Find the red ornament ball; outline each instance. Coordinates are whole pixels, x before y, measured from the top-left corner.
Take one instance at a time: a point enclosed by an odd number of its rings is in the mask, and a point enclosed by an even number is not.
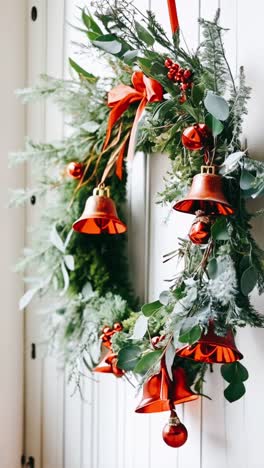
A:
[[[172,425],[170,423],[166,424],[163,430],[162,434],[164,442],[169,446],[174,448],[178,448],[185,444],[185,441],[186,443],[188,437],[188,433],[186,427],[181,423],[180,423],[176,425]]]
[[[84,169],[83,164],[78,162],[70,162],[67,167],[67,174],[74,179],[79,179],[82,177]]]
[[[201,216],[197,216],[192,225],[189,233],[189,237],[192,242],[193,243],[199,245],[205,244],[209,241],[211,233],[211,221],[209,217],[208,216],[200,215]]]
[[[209,142],[211,138],[211,133],[209,128],[204,124],[196,124],[194,125],[186,128],[183,133],[182,136],[182,143],[185,147],[191,151],[195,151],[200,150],[204,147],[209,145]]]

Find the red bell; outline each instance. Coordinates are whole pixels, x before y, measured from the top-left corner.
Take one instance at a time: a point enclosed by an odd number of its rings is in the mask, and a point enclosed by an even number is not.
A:
[[[113,351],[108,351],[107,353],[99,364],[93,370],[94,372],[107,373],[111,373],[115,375],[117,377],[121,377],[124,375],[124,371],[121,369],[117,367],[117,354],[112,352]]]
[[[171,410],[171,403],[172,401],[175,405],[194,400],[198,398],[198,395],[194,394],[188,386],[186,380],[185,371],[181,368],[177,368],[173,370],[173,382],[169,377],[164,359],[162,359],[160,372],[149,378],[143,387],[143,397],[135,412],[140,413],[151,413]]]
[[[201,150],[203,147],[210,146],[212,139],[212,135],[210,129],[204,124],[195,124],[195,125],[188,127],[183,131],[182,138],[182,143],[185,147],[191,151]]]
[[[203,334],[197,342],[189,346],[185,346],[177,351],[176,354],[181,357],[190,359],[201,362],[212,363],[231,363],[242,359],[244,357],[237,348],[235,344],[234,336],[230,327],[224,337],[216,335],[214,331],[214,325],[212,321],[210,321],[207,334]]]
[[[186,198],[176,203],[173,208],[178,211],[187,213],[194,214],[199,210],[203,211],[205,214],[214,215],[231,215],[235,212],[228,202],[223,192],[222,183],[222,177],[215,174],[215,166],[201,166],[201,173],[194,176],[191,188]]]
[[[208,243],[211,233],[211,229],[212,219],[208,216],[204,216],[203,212],[199,210],[199,211],[196,212],[196,217],[190,229],[189,234],[188,234],[191,241],[195,244],[200,245]]]
[[[87,234],[99,234],[103,233],[112,234],[119,234],[124,233],[127,229],[126,225],[119,219],[117,213],[114,201],[110,197],[109,187],[105,187],[103,184],[94,189],[93,196],[91,196],[87,199],[84,211],[80,218],[73,223],[73,229],[76,231]]]

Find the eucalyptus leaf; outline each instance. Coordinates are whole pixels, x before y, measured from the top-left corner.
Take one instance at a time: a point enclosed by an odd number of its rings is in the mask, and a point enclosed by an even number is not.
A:
[[[85,70],[74,61],[73,59],[69,58],[69,62],[71,66],[80,76],[85,78],[88,81],[92,83],[94,83],[99,79],[90,73]]]
[[[227,400],[231,403],[238,400],[239,399],[244,395],[246,391],[245,386],[242,381],[239,383],[233,383],[229,384],[227,388],[224,391],[224,395]]]
[[[219,217],[215,222],[213,225],[211,229],[211,233],[214,240],[223,241],[231,239],[228,231],[227,220],[223,217]]]
[[[135,22],[135,28],[138,35],[139,39],[145,43],[146,45],[151,46],[154,44],[155,40],[148,30],[144,28],[141,24],[136,21]]]
[[[221,373],[224,379],[229,383],[238,383],[243,382],[247,380],[249,376],[247,369],[238,361],[228,364],[223,364],[221,367]]]
[[[65,253],[65,246],[63,241],[58,233],[55,225],[53,225],[52,230],[51,228],[49,239],[53,246],[54,245],[60,252]]]
[[[99,123],[98,123],[94,121],[90,121],[83,124],[82,124],[80,128],[88,132],[89,133],[95,133],[100,127]]]
[[[140,315],[137,320],[134,327],[133,334],[131,338],[132,339],[139,340],[143,338],[147,331],[148,325],[148,319],[146,316],[142,315]]]
[[[214,257],[208,262],[207,271],[210,278],[211,279],[215,279],[217,275],[217,270],[218,266],[217,259]]]
[[[138,362],[135,368],[133,369],[135,373],[144,374],[159,361],[161,356],[163,352],[163,350],[154,350],[156,351],[149,352],[142,357]]]
[[[148,303],[143,305],[141,310],[143,314],[147,317],[149,317],[153,315],[155,313],[162,307],[162,303],[159,301],[154,301],[156,302]]]
[[[99,36],[96,40],[92,41],[95,46],[103,50],[108,53],[115,55],[119,54],[120,53],[122,49],[122,45],[116,38],[116,36],[110,34],[106,34],[106,35]]]
[[[29,304],[33,298],[40,288],[38,287],[34,288],[33,288],[27,291],[26,292],[21,298],[19,302],[19,310],[22,310],[26,308]]]
[[[205,99],[204,102],[205,107],[210,114],[217,119],[223,121],[227,120],[227,119],[229,115],[229,107],[227,102],[223,97],[218,95],[211,91],[208,91]]]
[[[199,325],[197,325],[197,318],[195,317],[188,317],[184,322],[180,330],[179,337],[179,341],[182,343],[187,343],[191,344],[195,342],[200,338],[201,334],[201,329]]]
[[[131,344],[125,346],[119,351],[118,356],[118,362],[117,364],[119,368],[125,370],[125,371],[129,371],[133,370],[139,361],[141,352],[141,348],[137,345]]]
[[[67,291],[69,287],[70,281],[68,272],[63,261],[61,259],[61,270],[64,282],[64,286],[61,292],[60,291],[60,296],[63,296]]]
[[[127,50],[122,57],[123,61],[127,64],[133,64],[134,60],[138,57],[139,51],[137,50]]]
[[[224,126],[221,122],[212,115],[211,114],[207,114],[205,121],[206,125],[211,129],[212,133],[213,136],[215,137],[222,133]]]
[[[82,295],[83,295],[85,299],[89,299],[93,294],[93,291],[92,286],[90,282],[87,282],[82,289]]]
[[[104,34],[102,32],[102,31],[99,26],[95,21],[93,17],[89,14],[89,15],[86,13],[84,9],[82,11],[82,20],[88,30],[90,29],[96,33],[100,35]]]
[[[241,277],[240,284],[241,291],[244,296],[248,296],[249,293],[253,290],[257,283],[258,277],[257,272],[254,266],[250,266],[250,267],[246,269],[243,273]]]
[[[165,291],[161,292],[161,293],[159,297],[159,302],[163,305],[167,306],[169,301],[170,295],[170,291]]]
[[[165,360],[167,371],[171,379],[173,381],[172,368],[175,357],[175,347],[170,343],[166,350],[165,356]]]
[[[70,271],[74,271],[74,266],[75,268],[74,261],[74,257],[71,255],[65,255],[63,258],[66,266]]]
[[[238,167],[239,163],[239,162],[245,155],[245,153],[240,151],[239,151],[229,155],[225,160],[223,164],[220,167],[219,173],[223,175],[229,173],[233,171]]]
[[[255,177],[248,171],[244,169],[241,171],[240,184],[240,188],[243,190],[247,190],[252,188],[252,186],[254,186],[256,182],[256,177]]]

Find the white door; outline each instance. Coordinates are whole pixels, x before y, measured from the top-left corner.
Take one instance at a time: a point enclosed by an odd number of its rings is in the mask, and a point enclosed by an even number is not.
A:
[[[231,405],[223,399],[222,392],[224,384],[217,371],[208,376],[205,391],[214,399],[193,402],[181,408],[180,415],[189,429],[188,444],[176,451],[164,445],[161,439],[161,430],[167,419],[167,414],[141,415],[134,414],[135,401],[133,389],[125,382],[117,381],[106,375],[94,380],[86,379],[83,390],[86,400],[81,400],[78,392],[72,397],[72,388],[65,383],[64,371],[58,370],[55,360],[42,358],[37,303],[27,311],[26,332],[26,456],[34,458],[36,468],[157,468],[165,464],[179,468],[264,468],[261,446],[264,409],[262,398],[264,379],[262,360],[264,349],[264,331],[247,329],[240,333],[238,343],[247,357],[246,365],[250,374],[246,398]],[[162,178],[168,167],[168,161],[165,155],[137,155],[129,180],[130,216],[129,224],[132,277],[137,278],[135,285],[142,298],[155,299],[164,288],[164,280],[173,272],[173,264],[162,265],[162,255],[175,248],[177,235],[186,235],[191,221],[188,216],[172,213],[166,225],[167,210],[155,204],[156,194],[162,187]],[[184,36],[190,48],[196,48],[199,42],[199,28],[196,21],[198,16],[212,17],[220,4],[222,11],[222,24],[231,28],[226,41],[228,57],[235,73],[239,63],[244,64],[249,82],[253,89],[245,132],[251,152],[261,158],[263,145],[262,116],[264,61],[260,34],[264,8],[259,0],[253,0],[249,3],[243,0],[178,0],[179,17]],[[76,5],[84,2],[69,0],[39,0],[28,2],[28,8],[37,7],[38,19],[28,23],[29,70],[28,74],[30,85],[43,70],[60,77],[67,72],[66,59],[70,52],[74,32],[64,23],[74,21]],[[28,112],[28,134],[35,138],[58,139],[63,133],[62,117],[58,115],[50,104],[33,106]],[[169,32],[169,26],[165,0],[136,1],[140,8],[151,7]],[[263,225],[258,219],[254,227],[256,237],[260,242]],[[36,205],[28,208],[28,222],[35,218]],[[32,353],[32,344],[36,345],[36,354]],[[136,248],[140,243],[141,251]]]

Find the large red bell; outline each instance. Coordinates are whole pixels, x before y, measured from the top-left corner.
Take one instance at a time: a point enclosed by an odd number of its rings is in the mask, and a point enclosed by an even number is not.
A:
[[[223,193],[222,178],[221,176],[215,174],[215,166],[201,166],[201,173],[194,176],[191,188],[186,198],[177,202],[173,208],[178,211],[187,213],[194,214],[199,210],[203,211],[205,215],[232,215],[234,211]]]
[[[103,233],[112,234],[119,234],[124,233],[127,229],[126,225],[118,218],[115,203],[110,197],[109,187],[105,187],[103,184],[94,189],[93,193],[94,194],[87,199],[84,211],[80,218],[73,223],[73,229],[76,231],[87,234],[99,234]]]
[[[176,405],[197,399],[198,395],[194,394],[188,386],[186,380],[186,376],[184,370],[181,368],[177,368],[173,370],[173,382],[169,377],[164,359],[162,359],[161,364],[160,372],[149,378],[143,387],[143,397],[136,409],[135,412],[140,413],[152,413],[172,410],[171,409],[172,402]]]
[[[121,377],[124,375],[124,371],[121,369],[117,367],[117,354],[112,352],[110,349],[98,365],[93,370],[94,372],[107,373],[111,373],[115,375],[117,377]]]
[[[224,337],[215,334],[213,322],[210,322],[207,334],[203,334],[197,342],[189,346],[185,346],[177,351],[176,354],[181,357],[190,359],[201,362],[212,363],[231,363],[242,359],[244,357],[237,348],[235,342],[233,333],[230,327]]]

